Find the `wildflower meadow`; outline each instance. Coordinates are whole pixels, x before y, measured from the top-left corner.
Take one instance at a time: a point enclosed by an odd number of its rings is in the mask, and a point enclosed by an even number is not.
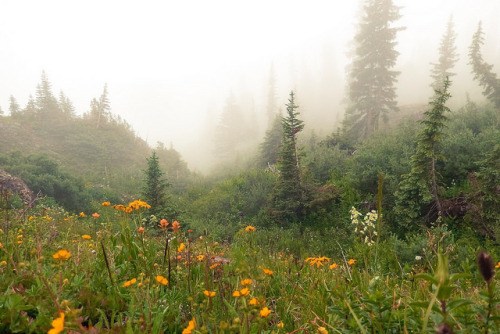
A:
[[[385,244],[377,239],[376,225],[378,218],[375,210],[364,215],[352,207],[351,214],[352,231],[358,236],[357,247],[351,250],[338,248],[335,256],[322,254],[297,254],[286,248],[271,247],[273,231],[240,222],[240,229],[230,243],[216,241],[209,231],[198,231],[185,228],[182,222],[145,218],[150,205],[139,200],[125,205],[103,202],[98,211],[71,215],[58,208],[38,206],[34,209],[11,212],[12,216],[0,224],[0,332],[45,333],[332,333],[495,333],[500,326],[498,291],[495,275],[495,263],[488,253],[482,252],[458,273],[452,273],[447,255],[430,243],[430,252],[416,258],[413,267],[403,266],[394,258],[396,270],[388,270],[382,250]]]

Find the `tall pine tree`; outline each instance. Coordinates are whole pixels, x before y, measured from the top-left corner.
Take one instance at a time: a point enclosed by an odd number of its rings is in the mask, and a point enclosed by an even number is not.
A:
[[[442,212],[440,197],[440,176],[437,166],[437,162],[444,159],[440,153],[440,146],[442,142],[443,129],[447,120],[446,114],[450,109],[445,105],[447,101],[451,96],[448,90],[451,83],[446,79],[441,90],[436,90],[434,100],[430,102],[432,108],[425,112],[425,118],[421,121],[423,128],[419,135],[415,154],[411,158],[411,170],[409,174],[404,175],[400,185],[400,189],[396,194],[396,205],[395,210],[401,224],[407,228],[411,228],[413,223],[423,216],[433,217],[438,215]],[[430,212],[438,214],[429,216]]]
[[[282,222],[293,222],[298,220],[302,215],[304,211],[304,192],[301,180],[300,162],[297,144],[297,136],[299,132],[303,130],[304,125],[302,120],[298,119],[299,112],[295,111],[298,107],[295,103],[295,95],[293,91],[290,94],[289,102],[286,106],[286,114],[282,119],[283,142],[279,157],[278,168],[280,173],[276,184],[274,188],[273,201],[272,205],[273,209],[272,215]]]
[[[167,206],[167,195],[166,190],[169,185],[164,177],[165,173],[161,170],[158,157],[155,150],[153,151],[151,156],[147,160],[147,168],[144,172],[145,178],[145,182],[142,193],[144,197],[144,199],[151,207],[150,212],[158,218],[172,218],[170,217],[165,217]]]
[[[479,22],[477,30],[473,36],[473,40],[469,49],[469,63],[472,67],[472,72],[474,75],[474,79],[479,81],[479,84],[484,88],[483,93],[490,101],[494,103],[497,108],[500,108],[500,81],[497,77],[497,74],[492,71],[494,65],[486,63],[483,59],[481,52],[481,48],[484,43],[483,31],[481,22]]]
[[[386,118],[387,113],[397,110],[396,93],[395,85],[399,72],[392,70],[400,53],[395,50],[397,32],[403,28],[390,25],[400,18],[399,8],[394,5],[392,0],[365,0],[363,8],[363,15],[354,41],[355,49],[354,59],[350,68],[348,88],[348,98],[349,102],[344,121],[344,129],[351,138],[366,139],[379,128],[380,118]]]
[[[446,80],[446,78],[450,78],[456,74],[451,71],[458,60],[458,54],[456,50],[455,39],[456,41],[456,34],[454,30],[454,26],[452,16],[450,18],[447,25],[446,31],[441,40],[439,48],[439,58],[437,63],[432,63],[431,77],[433,80],[431,87],[435,90],[439,90],[443,88],[443,85]]]

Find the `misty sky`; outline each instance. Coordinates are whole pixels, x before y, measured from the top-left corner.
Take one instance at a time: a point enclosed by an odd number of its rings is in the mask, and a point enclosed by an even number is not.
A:
[[[285,103],[289,91],[295,87],[293,68],[301,66],[309,69],[311,76],[319,75],[318,58],[325,46],[331,48],[334,58],[332,62],[340,75],[335,97],[345,86],[343,79],[347,62],[348,43],[353,39],[359,6],[358,1],[316,0],[255,0],[249,1],[227,0],[160,1],[48,0],[2,0],[0,4],[0,106],[7,112],[10,94],[24,107],[30,94],[34,95],[43,69],[48,76],[57,97],[62,89],[76,107],[77,115],[88,111],[91,99],[99,96],[107,82],[112,111],[130,123],[137,133],[153,145],[158,141],[173,145],[188,160],[198,153],[186,150],[196,146],[209,112],[213,115],[221,111],[229,92],[251,94],[257,113],[264,113],[266,88],[271,61],[275,65],[279,103]],[[395,0],[403,17],[397,24],[407,27],[400,35],[398,70],[402,71],[399,92],[400,102],[417,103],[429,95],[429,62],[437,60],[437,48],[449,16],[453,13],[461,64],[467,63],[467,48],[479,20],[483,21],[487,50],[498,58],[500,54],[500,2],[496,0]],[[496,59],[484,57],[487,62],[494,63]],[[460,80],[469,81],[470,77],[465,76]],[[340,98],[337,107],[342,108]]]

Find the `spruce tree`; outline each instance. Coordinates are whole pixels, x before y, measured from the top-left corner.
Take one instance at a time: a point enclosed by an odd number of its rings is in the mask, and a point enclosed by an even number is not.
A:
[[[280,114],[275,114],[275,118],[271,126],[266,132],[264,140],[259,147],[260,151],[259,164],[262,166],[266,166],[273,165],[277,162],[282,145],[283,139],[283,135],[282,118]]]
[[[437,63],[432,63],[433,67],[431,71],[431,77],[433,80],[431,86],[434,90],[438,90],[442,89],[443,83],[445,82],[446,78],[450,78],[456,74],[451,71],[458,60],[458,54],[456,50],[455,39],[456,41],[456,34],[454,30],[454,26],[452,17],[450,17],[447,26],[446,31],[441,40],[439,48],[439,58]]]
[[[43,70],[41,77],[41,82],[37,85],[36,96],[36,106],[39,112],[43,113],[45,118],[47,114],[53,114],[59,112],[59,106],[57,100],[54,96],[52,92],[52,88],[47,75]]]
[[[295,96],[293,90],[290,94],[289,103],[286,104],[287,110],[285,117],[282,118],[283,144],[279,155],[278,168],[280,173],[276,184],[274,188],[273,202],[274,216],[283,222],[291,222],[296,221],[303,213],[304,207],[303,188],[301,180],[300,162],[297,145],[297,134],[302,131],[304,126],[303,121],[296,117],[300,114],[295,110],[299,107],[295,103]]]
[[[164,173],[160,168],[158,156],[156,155],[156,151],[153,151],[151,156],[147,160],[147,168],[144,172],[145,176],[145,182],[142,193],[146,202],[151,206],[150,212],[158,218],[168,218],[160,216],[167,211],[167,195],[166,190],[169,185],[164,177]]]
[[[354,59],[350,69],[348,87],[348,96],[349,104],[346,110],[344,122],[344,129],[351,138],[365,139],[378,129],[380,118],[386,118],[387,113],[398,110],[396,99],[396,89],[395,85],[399,72],[392,70],[396,63],[399,52],[395,50],[397,32],[403,28],[390,25],[400,18],[399,8],[394,5],[392,0],[365,0],[363,8],[364,12],[354,42],[355,49]]]
[[[406,227],[410,227],[418,218],[433,212],[439,215],[442,211],[440,197],[439,185],[440,175],[437,169],[437,162],[444,159],[439,152],[442,141],[443,131],[447,118],[445,115],[450,109],[444,104],[451,96],[448,91],[450,83],[447,77],[441,90],[436,90],[434,100],[430,102],[432,108],[425,112],[425,118],[421,121],[423,128],[419,134],[416,151],[411,158],[411,170],[409,174],[404,175],[400,185],[399,190],[396,194],[396,206],[395,210],[399,218],[400,223]]]
[[[11,117],[15,117],[19,115],[21,112],[20,106],[17,101],[13,95],[11,95],[10,98],[9,110]]]
[[[481,48],[484,43],[483,31],[481,22],[479,22],[477,30],[473,36],[472,42],[469,48],[469,63],[472,67],[472,72],[474,75],[474,79],[479,81],[479,84],[484,88],[483,93],[497,108],[500,108],[500,81],[497,77],[497,74],[492,71],[493,65],[486,63],[483,59],[481,52]]]

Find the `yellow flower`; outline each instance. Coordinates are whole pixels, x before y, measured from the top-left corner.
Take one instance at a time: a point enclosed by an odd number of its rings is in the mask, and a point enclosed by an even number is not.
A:
[[[130,280],[125,282],[122,286],[123,287],[128,287],[136,283],[136,278],[134,278]]]
[[[500,260],[495,267],[497,269],[499,269],[500,267]],[[1,247],[0,246],[0,248],[1,248]]]
[[[178,252],[182,253],[185,249],[185,244],[183,243],[182,242],[178,248]]]
[[[7,264],[7,263],[5,260],[0,262],[0,266],[6,266]]]
[[[256,228],[250,225],[245,228],[245,232],[255,232]]]
[[[187,327],[183,330],[182,334],[191,334],[195,328],[196,326],[196,321],[194,317],[191,321],[189,321],[188,327]]]
[[[65,250],[59,250],[58,252],[53,255],[53,258],[57,260],[64,260],[68,259],[71,255],[71,253]]]
[[[274,274],[274,271],[264,268],[261,268],[264,273],[265,274],[270,276]]]
[[[330,269],[334,269],[338,268],[338,265],[335,263],[331,264],[329,267]]]
[[[323,327],[319,327],[317,330],[318,333],[321,334],[328,334],[328,331]]]
[[[36,219],[32,216],[31,216],[27,219],[30,221],[34,219]]]
[[[281,329],[284,328],[284,324],[281,320],[280,323],[277,324],[277,327]]]
[[[16,244],[20,244],[19,245],[23,243],[24,242],[20,240],[16,242],[18,243]]]
[[[80,212],[79,216],[83,218],[87,216],[85,214],[84,212]]]
[[[255,298],[250,299],[249,304],[255,306],[259,305],[259,301],[254,297]]]
[[[4,247],[3,246],[0,242],[0,249]]]
[[[237,297],[248,296],[250,292],[251,291],[247,288],[242,288],[244,289],[238,290],[233,292],[233,297]]]
[[[351,259],[346,263],[350,266],[356,263],[358,261],[354,259]]]
[[[106,201],[102,203],[102,206],[105,207],[109,206],[112,204],[108,201]]]
[[[91,236],[89,235],[82,235],[82,238],[86,240],[90,240],[91,238]]]
[[[253,280],[251,279],[245,279],[241,281],[241,285],[243,286],[247,286],[252,284],[253,282]]]
[[[61,312],[59,316],[59,318],[54,319],[51,324],[53,328],[48,331],[48,334],[57,334],[63,331],[64,329],[64,320],[65,316],[64,313]]]
[[[269,307],[264,307],[264,308],[260,310],[260,317],[264,318],[268,316],[271,312],[271,310],[267,308]]]
[[[160,275],[157,275],[155,278],[158,283],[162,285],[166,285],[168,284],[168,280],[164,277]]]
[[[198,261],[203,261],[205,258],[205,256],[203,255],[198,255],[197,258]]]
[[[134,210],[139,210],[140,208],[144,208],[149,209],[152,207],[150,205],[143,201],[139,200],[136,200],[130,203],[129,203],[128,207],[132,208]]]
[[[216,293],[217,292],[213,291],[204,290],[203,293],[208,297],[214,297]]]

